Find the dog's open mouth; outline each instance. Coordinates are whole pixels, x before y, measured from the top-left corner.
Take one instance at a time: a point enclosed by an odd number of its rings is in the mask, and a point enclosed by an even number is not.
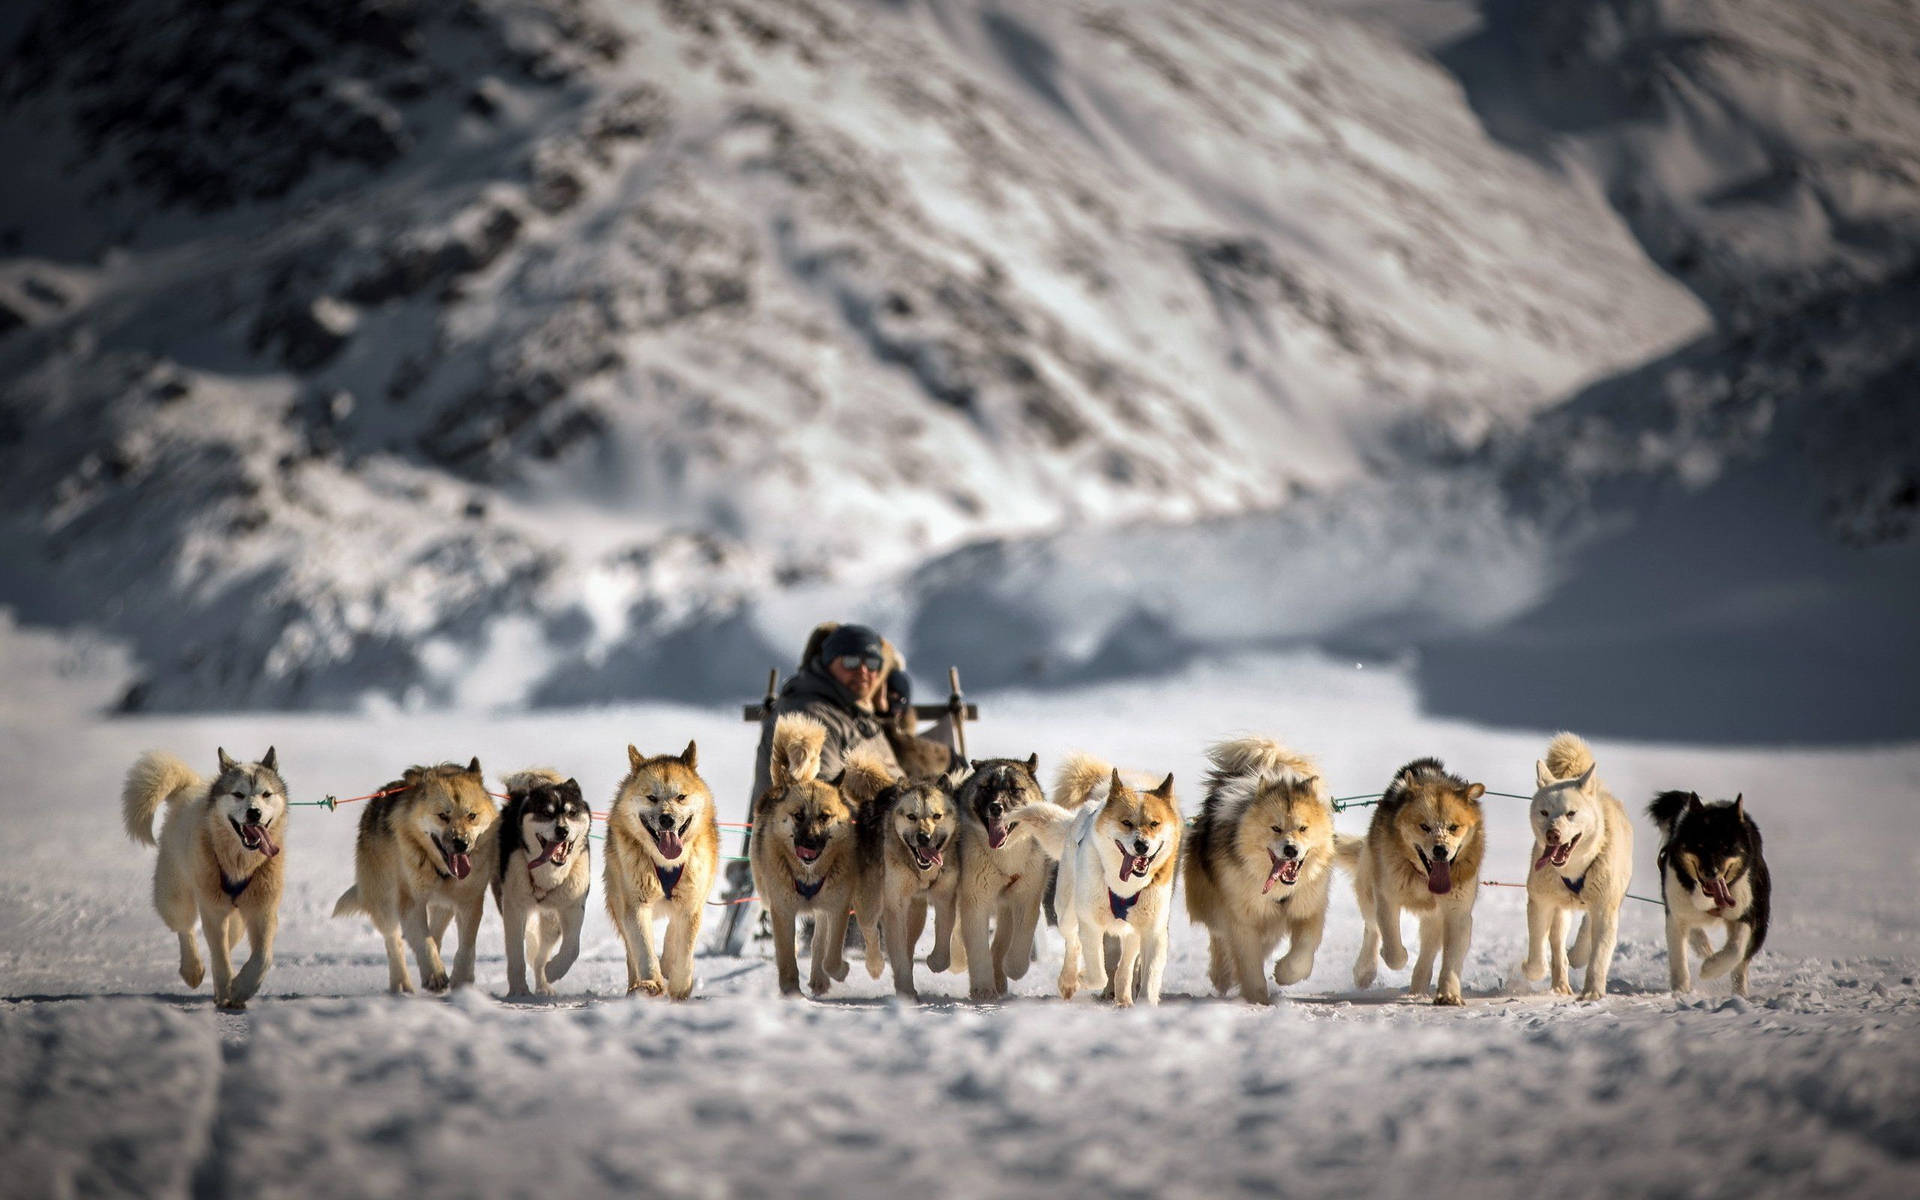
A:
[[[446,864],[448,872],[454,879],[463,880],[469,876],[472,870],[472,863],[470,854],[463,852],[452,852],[436,836],[434,840],[436,847],[440,851]]]
[[[910,843],[909,847],[919,870],[924,871],[930,870],[940,867],[943,863],[942,846],[922,846]]]
[[[560,866],[565,864],[570,853],[570,843],[567,839],[550,840],[541,835],[535,834],[541,845],[540,853],[528,863],[530,869],[549,864]]]
[[[1724,880],[1717,877],[1710,879],[1701,879],[1701,888],[1713,899],[1716,909],[1731,909],[1735,907],[1735,902]]]
[[[1442,895],[1450,893],[1452,886],[1450,863],[1446,860],[1431,860],[1423,848],[1415,847],[1427,877],[1429,893]]]
[[[653,836],[660,854],[668,860],[678,859],[684,850],[683,835],[693,822],[690,815],[678,830],[670,828],[653,830]]]
[[[1124,884],[1134,877],[1145,878],[1154,855],[1137,855],[1130,852],[1116,839],[1116,845],[1120,850],[1122,857],[1119,881]]]
[[[824,850],[824,846],[816,847],[802,844],[795,842],[794,849],[796,855],[803,863],[812,863],[818,860]]]
[[[1572,850],[1582,835],[1577,834],[1568,842],[1556,842],[1547,844],[1540,857],[1535,864],[1535,871],[1550,864],[1557,868],[1565,866]]]
[[[987,827],[987,835],[990,848],[997,849],[1004,845],[1008,838],[1015,823],[1008,823],[990,822]]]
[[[1297,858],[1289,859],[1283,858],[1269,849],[1271,869],[1262,888],[1262,894],[1268,894],[1276,884],[1283,884],[1290,887],[1295,885],[1302,861]]]
[[[265,825],[254,823],[244,824],[229,818],[235,832],[247,850],[262,854],[270,859],[279,853],[279,847],[273,841]]]

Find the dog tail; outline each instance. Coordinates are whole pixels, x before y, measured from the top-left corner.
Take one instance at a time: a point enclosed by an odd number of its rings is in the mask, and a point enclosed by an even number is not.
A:
[[[1661,793],[1648,805],[1647,813],[1661,831],[1664,838],[1671,838],[1681,816],[1691,806],[1699,806],[1700,799],[1696,792],[1669,790]]]
[[[1058,860],[1062,855],[1068,830],[1076,816],[1075,812],[1047,800],[1027,804],[1007,814],[1009,823],[1028,830],[1040,844],[1050,858]]]
[[[346,889],[337,900],[331,915],[336,918],[362,914],[367,911],[359,898],[357,884]]]
[[[1209,786],[1226,781],[1251,777],[1269,777],[1278,779],[1290,775],[1303,779],[1318,776],[1318,768],[1310,758],[1291,750],[1274,740],[1260,737],[1247,737],[1215,743],[1206,753],[1214,771],[1209,779]]]
[[[1077,809],[1100,787],[1108,782],[1115,770],[1111,765],[1089,755],[1077,753],[1068,756],[1063,762],[1056,776],[1051,803],[1065,810]]]
[[[1336,863],[1350,871],[1357,869],[1365,842],[1365,838],[1361,836],[1336,833],[1334,839],[1334,850]]]
[[[523,795],[544,784],[555,784],[565,782],[567,777],[549,767],[533,767],[502,776],[502,783],[509,796]]]
[[[778,718],[774,730],[769,763],[770,778],[774,787],[783,787],[790,782],[811,780],[817,777],[827,732],[826,727],[818,720],[800,713],[788,713]]]
[[[1555,735],[1548,747],[1544,761],[1553,778],[1559,780],[1576,779],[1583,775],[1594,766],[1594,760],[1590,747],[1582,738],[1570,732],[1562,732]]]
[[[154,846],[153,820],[162,804],[178,803],[192,790],[204,785],[205,781],[179,758],[165,751],[150,751],[141,755],[129,770],[123,789],[122,803],[124,824],[129,837],[143,845]]]
[[[850,755],[846,761],[844,774],[839,785],[843,795],[857,806],[865,806],[896,780],[880,759],[870,752],[862,751]]]

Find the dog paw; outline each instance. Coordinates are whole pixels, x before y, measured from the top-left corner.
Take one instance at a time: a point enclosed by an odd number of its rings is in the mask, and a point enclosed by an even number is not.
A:
[[[1580,1002],[1595,1003],[1604,1001],[1605,997],[1604,991],[1591,989],[1583,989],[1579,996]]]
[[[951,960],[951,956],[947,950],[943,948],[932,951],[925,960],[929,970],[935,973],[941,973],[948,970]]]
[[[1433,1002],[1435,1006],[1456,1007],[1463,1006],[1463,1000],[1460,992],[1443,989],[1435,998]]]
[[[1563,996],[1569,996],[1573,995],[1573,991],[1569,982],[1565,981],[1561,981],[1553,984],[1550,990],[1552,995]]]
[[[1380,953],[1381,960],[1390,969],[1396,971],[1405,968],[1407,961],[1407,952],[1404,945],[1389,945],[1383,943]]]
[[[206,977],[204,967],[196,963],[190,968],[186,966],[181,967],[180,976],[189,989],[197,989]]]
[[[1712,946],[1706,931],[1701,928],[1695,927],[1689,931],[1685,942],[1696,954],[1704,957],[1712,952]]]
[[[902,1001],[911,1004],[918,1004],[919,998],[916,989],[909,987],[895,989],[894,995]]]
[[[657,997],[663,994],[665,990],[665,985],[662,979],[656,977],[641,980],[631,984],[628,989],[628,995],[640,994],[651,997]]]
[[[1058,989],[1062,999],[1071,1000],[1078,990],[1078,978],[1064,975],[1058,980]]]
[[[1277,961],[1274,970],[1274,978],[1277,985],[1286,986],[1302,981],[1312,973],[1312,959],[1296,960],[1289,955]]]
[[[811,992],[814,996],[823,996],[829,991],[832,981],[826,974],[815,974],[810,976],[808,985]]]
[[[985,1003],[997,1001],[1002,993],[1000,989],[982,986],[974,986],[969,988],[969,999],[974,1002]]]
[[[848,963],[843,959],[832,964],[828,969],[828,973],[834,981],[843,981],[847,978],[849,971]]]
[[[437,993],[447,991],[451,982],[450,977],[444,972],[439,972],[424,978],[422,986],[428,991]]]
[[[1134,998],[1130,995],[1121,996],[1117,994],[1114,998],[1115,1006],[1121,1008],[1130,1008],[1134,1006]]]
[[[557,993],[551,982],[543,981],[536,985],[535,990],[538,995],[545,997],[554,997]]]
[[[669,984],[668,991],[669,998],[676,1001],[683,1001],[689,998],[693,990],[694,981],[690,978],[683,982]]]
[[[1353,981],[1355,988],[1363,990],[1372,988],[1376,979],[1376,972],[1370,962],[1362,966],[1356,966],[1353,972]]]

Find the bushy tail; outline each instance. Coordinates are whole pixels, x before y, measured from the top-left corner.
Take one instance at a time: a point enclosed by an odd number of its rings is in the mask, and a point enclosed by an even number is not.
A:
[[[533,767],[502,776],[502,783],[509,796],[525,794],[542,785],[563,783],[568,777],[549,767]]]
[[[1249,778],[1264,777],[1280,780],[1293,776],[1303,780],[1319,775],[1318,768],[1310,758],[1290,750],[1273,739],[1248,737],[1217,743],[1208,749],[1208,758],[1213,769],[1208,780],[1209,790],[1229,781]]]
[[[783,787],[790,782],[811,780],[817,776],[827,731],[825,726],[816,719],[800,713],[788,713],[778,718],[774,730],[769,763],[770,779],[774,787]]]
[[[1680,818],[1690,805],[1700,803],[1698,795],[1694,792],[1669,790],[1661,793],[1648,805],[1647,812],[1666,839],[1671,837]]]
[[[1040,844],[1050,858],[1058,860],[1063,852],[1067,832],[1076,815],[1073,811],[1050,802],[1041,801],[1027,804],[1009,813],[1008,820],[1015,830],[1029,832]]]
[[[1065,810],[1077,809],[1100,787],[1109,781],[1114,770],[1111,765],[1089,755],[1074,753],[1064,760],[1056,776],[1052,797],[1053,804]]]
[[[1361,836],[1336,833],[1334,839],[1334,850],[1337,864],[1351,871],[1357,869],[1362,851],[1365,845],[1365,838]]]
[[[1586,773],[1595,763],[1590,748],[1582,738],[1570,732],[1562,732],[1555,735],[1548,747],[1544,762],[1554,778],[1560,780],[1575,779]]]
[[[358,895],[357,885],[347,888],[337,900],[331,915],[335,918],[364,914],[366,910]]]
[[[880,759],[866,750],[849,755],[845,765],[845,774],[840,783],[840,790],[846,798],[857,806],[865,806],[896,780]]]
[[[123,820],[129,837],[143,845],[154,846],[153,820],[163,803],[178,803],[206,782],[179,758],[165,751],[150,751],[141,755],[129,770],[123,789]]]

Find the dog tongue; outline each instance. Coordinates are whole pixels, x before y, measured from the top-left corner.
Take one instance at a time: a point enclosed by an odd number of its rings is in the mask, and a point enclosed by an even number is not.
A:
[[[997,824],[988,826],[988,838],[990,847],[998,849],[1006,840],[1009,832],[1008,826]]]
[[[1431,894],[1445,894],[1450,892],[1452,887],[1450,864],[1443,860],[1431,861],[1428,873],[1428,887]]]
[[[465,879],[470,874],[472,867],[470,855],[465,853],[456,853],[449,856],[448,864],[451,871],[456,879]]]
[[[1276,883],[1281,881],[1285,861],[1269,850],[1271,869],[1261,889],[1263,895],[1269,893]]]
[[[254,849],[270,859],[279,853],[279,848],[272,840],[265,826],[257,824],[243,825],[243,833],[252,841]]]
[[[1717,907],[1732,909],[1734,903],[1729,891],[1723,880],[1717,878],[1703,883],[1704,888],[1713,898]]]
[[[656,832],[654,836],[658,848],[662,854],[671,859],[679,857],[683,847],[682,840],[677,832],[671,829]]]
[[[923,869],[928,869],[942,865],[942,854],[938,851],[923,852],[916,850],[916,858]]]
[[[529,861],[529,869],[538,867],[551,862],[563,860],[565,855],[565,841],[548,841],[542,839],[542,849],[538,856]],[[455,873],[464,878],[464,871]]]

